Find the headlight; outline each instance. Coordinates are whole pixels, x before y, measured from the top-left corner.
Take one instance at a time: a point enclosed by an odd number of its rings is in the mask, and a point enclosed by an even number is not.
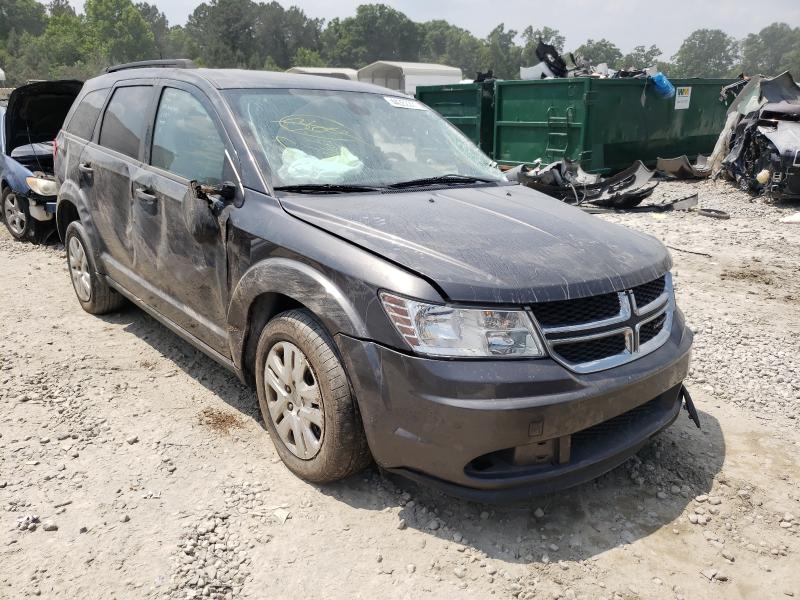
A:
[[[58,193],[58,186],[55,180],[31,176],[26,178],[26,182],[33,192],[41,196],[56,196]]]
[[[380,297],[387,313],[397,330],[415,352],[439,357],[498,358],[543,357],[545,353],[534,325],[528,315],[523,311],[488,309],[470,309],[431,304],[409,299],[381,291]]]

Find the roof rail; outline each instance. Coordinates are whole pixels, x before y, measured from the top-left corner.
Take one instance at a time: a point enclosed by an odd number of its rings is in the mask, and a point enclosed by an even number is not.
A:
[[[160,59],[156,60],[149,60],[126,63],[112,66],[106,68],[104,72],[111,73],[127,69],[146,68],[175,68],[188,69],[197,68],[194,62],[189,59]]]

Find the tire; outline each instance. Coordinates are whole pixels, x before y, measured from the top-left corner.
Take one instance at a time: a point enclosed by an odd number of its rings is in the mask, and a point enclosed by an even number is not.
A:
[[[255,367],[258,398],[263,418],[277,452],[284,463],[298,477],[310,482],[325,483],[345,478],[367,467],[372,461],[357,405],[346,374],[328,333],[309,311],[297,309],[279,314],[267,323],[260,336],[256,352]],[[284,369],[284,365],[294,365],[294,370]],[[282,387],[284,391],[279,394],[275,387]]]
[[[98,274],[93,257],[90,251],[85,231],[80,221],[73,221],[68,225],[65,235],[65,245],[68,269],[76,296],[83,309],[90,314],[100,315],[115,311],[121,307],[125,301],[124,297],[108,286],[104,279]]]
[[[2,218],[7,230],[13,238],[19,241],[24,241],[32,237],[35,228],[34,221],[30,215],[27,199],[18,195],[9,188],[5,188],[0,195],[2,210]]]

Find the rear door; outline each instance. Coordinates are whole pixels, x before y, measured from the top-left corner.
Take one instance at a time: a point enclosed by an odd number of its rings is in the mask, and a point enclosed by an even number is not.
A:
[[[106,273],[135,293],[141,288],[141,279],[135,271],[134,255],[131,237],[133,222],[133,193],[132,182],[142,171],[143,143],[154,100],[154,87],[151,81],[128,81],[120,83],[114,88],[106,105],[99,127],[96,143],[88,144],[81,154],[78,165],[80,185],[88,200],[91,217],[90,228],[97,238],[97,249]]]
[[[147,144],[147,166],[134,181],[134,225],[132,238],[137,271],[151,285],[146,300],[165,316],[222,354],[229,355],[225,325],[228,296],[224,221],[217,240],[201,242],[193,237],[187,225],[183,211],[184,197],[191,179],[210,185],[237,179],[233,171],[231,144],[212,105],[202,91],[189,84],[173,82],[161,85],[157,92],[158,100],[150,139]]]

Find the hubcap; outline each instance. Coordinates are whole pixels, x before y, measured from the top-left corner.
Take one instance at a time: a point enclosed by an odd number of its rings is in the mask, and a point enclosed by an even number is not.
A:
[[[68,249],[68,260],[73,286],[78,297],[81,301],[88,302],[91,298],[91,281],[89,265],[87,256],[83,246],[77,237],[74,236],[70,238]]]
[[[322,409],[322,399],[317,379],[305,354],[294,344],[285,341],[274,344],[268,354],[264,371],[264,380],[266,385],[267,401],[270,416],[283,443],[294,455],[307,461],[317,455],[321,446],[324,429],[324,417]]]
[[[21,236],[24,232],[26,227],[27,221],[24,211],[20,208],[18,199],[15,194],[11,193],[6,196],[4,203],[4,210],[6,223],[13,233],[17,236]]]

